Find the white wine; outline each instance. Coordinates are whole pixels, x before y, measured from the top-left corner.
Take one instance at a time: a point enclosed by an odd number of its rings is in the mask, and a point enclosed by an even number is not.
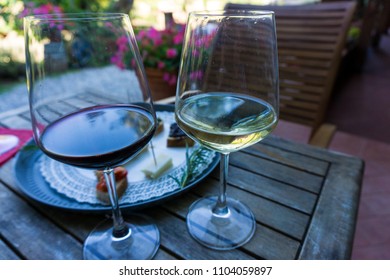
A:
[[[181,129],[187,133],[192,138],[205,146],[222,153],[232,152],[249,146],[261,140],[269,134],[276,125],[278,116],[273,107],[268,103],[263,100],[250,96],[233,93],[222,93],[214,92],[194,95],[182,100],[177,109],[176,116],[176,120]]]

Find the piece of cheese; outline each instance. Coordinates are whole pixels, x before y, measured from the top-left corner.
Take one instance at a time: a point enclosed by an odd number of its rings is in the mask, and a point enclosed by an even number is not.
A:
[[[156,164],[153,158],[151,160],[144,169],[140,170],[145,174],[146,177],[153,179],[155,179],[162,175],[165,171],[169,170],[173,165],[172,158],[170,157],[165,154],[159,154],[156,158]]]

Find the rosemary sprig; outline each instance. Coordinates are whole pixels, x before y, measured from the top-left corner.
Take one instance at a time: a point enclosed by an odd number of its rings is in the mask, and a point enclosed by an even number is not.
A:
[[[37,145],[35,143],[35,142],[31,144],[27,144],[22,147],[22,150],[25,151],[32,151],[37,150],[39,149]]]
[[[207,163],[208,149],[204,147],[200,146],[200,147],[196,149],[190,154],[188,146],[186,146],[186,166],[183,171],[181,178],[174,177],[172,176],[168,176],[171,178],[182,188],[187,185],[187,183],[191,182],[195,177],[197,169],[201,164]]]

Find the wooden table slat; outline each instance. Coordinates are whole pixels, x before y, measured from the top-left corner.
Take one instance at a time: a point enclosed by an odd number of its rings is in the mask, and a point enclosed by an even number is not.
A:
[[[0,125],[6,127],[17,129],[31,129],[31,122],[26,119],[20,116],[10,116],[8,117],[0,120]]]
[[[231,154],[230,160],[230,164],[252,172],[258,174],[278,179],[280,181],[294,185],[305,189],[312,192],[317,193],[320,191],[323,181],[323,177],[312,174],[311,173],[303,172],[292,167],[283,165],[257,157],[250,156],[250,155],[244,152],[237,152]]]
[[[311,214],[314,208],[316,202],[317,196],[311,192],[306,191],[270,178],[258,175],[239,168],[234,166],[229,166],[229,174],[228,183],[251,192],[255,194],[271,200],[276,201],[281,204],[303,212],[307,214]]]
[[[256,233],[252,240],[242,248],[251,252],[258,258],[269,259],[294,259],[300,246],[300,242],[291,238],[289,238],[278,232],[260,224],[257,224]],[[191,192],[180,196],[180,202],[176,199],[175,199],[164,204],[164,208],[179,215],[183,219],[185,219],[188,208],[191,204],[199,198]],[[182,234],[188,235],[188,231]],[[196,186],[197,188],[201,186]]]
[[[18,249],[20,254],[29,259],[82,259],[82,244],[76,242],[74,238],[64,232],[49,220],[44,217],[39,213],[32,210],[26,202],[8,189],[2,184],[0,184],[0,201],[2,212],[0,216],[0,225],[2,237],[12,243],[14,247]],[[66,248],[66,250],[53,250],[53,248]]]
[[[0,238],[0,260],[20,260],[20,259],[17,254],[15,254]]]
[[[257,221],[274,229],[285,233],[297,239],[301,239],[305,233],[307,224],[310,216],[261,197],[252,195],[252,194],[237,188],[228,185],[227,193],[230,197],[243,202],[251,209]],[[194,192],[203,197],[217,195],[219,188],[219,181],[207,179],[199,185],[203,185],[194,189]]]
[[[228,251],[217,251],[205,247],[196,242],[188,233],[186,225],[182,220],[164,211],[156,211],[153,216],[160,231],[161,239],[161,244],[170,248],[170,250],[185,259],[252,259],[252,257],[237,249]]]
[[[317,210],[314,214],[299,258],[304,259],[346,259],[350,258],[352,251],[352,246],[357,216],[357,211],[360,194],[360,190],[357,186],[361,185],[362,174],[359,170],[363,167],[359,162],[355,162],[355,171],[350,171],[350,166],[344,166],[339,163],[333,164],[330,170],[323,190],[317,206]],[[327,214],[330,211],[338,213],[337,216]],[[345,176],[349,172],[354,172],[353,176]]]
[[[311,173],[318,175],[323,176],[325,175],[329,167],[329,163],[321,159],[312,158],[298,154],[284,151],[284,150],[270,146],[264,145],[253,145],[255,146],[248,147],[245,151],[254,155],[274,161],[280,162],[282,164]]]

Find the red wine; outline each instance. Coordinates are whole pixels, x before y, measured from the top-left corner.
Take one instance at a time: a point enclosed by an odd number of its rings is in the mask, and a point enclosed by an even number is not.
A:
[[[110,105],[108,106],[99,106],[87,108],[63,117],[54,122],[46,127],[39,139],[38,144],[43,151],[50,157],[67,164],[85,168],[102,169],[106,167],[113,167],[125,162],[143,148],[150,140],[154,134],[155,126],[155,120],[150,112],[139,106]]]

